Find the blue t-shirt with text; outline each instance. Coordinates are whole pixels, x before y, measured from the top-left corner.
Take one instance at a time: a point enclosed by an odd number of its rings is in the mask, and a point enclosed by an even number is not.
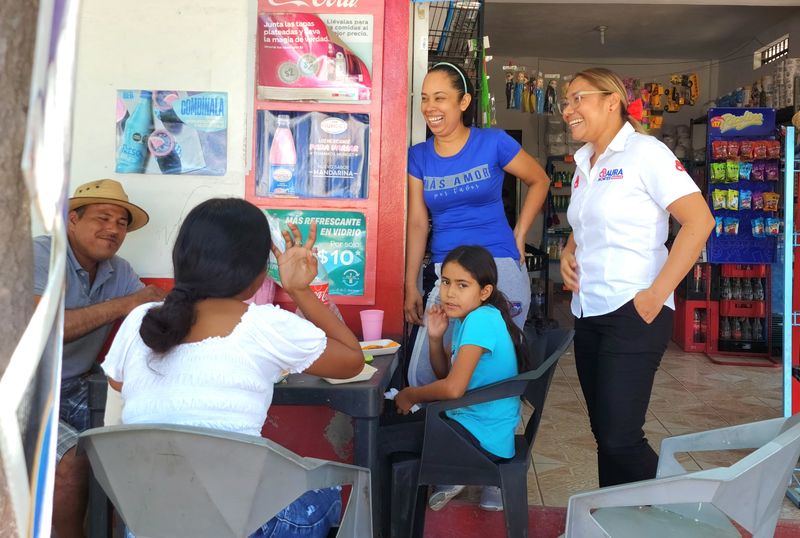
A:
[[[481,306],[467,315],[463,321],[455,320],[453,330],[452,355],[457,362],[459,349],[465,345],[475,345],[487,350],[481,356],[473,372],[467,388],[470,390],[497,382],[517,375],[518,371],[515,349],[510,335],[500,312],[494,306]],[[515,454],[514,433],[520,418],[520,400],[516,396],[473,405],[445,412],[448,417],[457,421],[478,439],[482,448],[502,458],[512,458]]]
[[[432,260],[441,263],[449,251],[460,245],[481,245],[495,257],[519,258],[519,253],[503,207],[502,192],[504,173],[503,169],[519,152],[522,146],[503,131],[496,129],[480,129],[472,127],[466,145],[457,154],[449,157],[441,157],[435,151],[433,137],[409,148],[408,173],[423,182],[424,200],[432,218]]]

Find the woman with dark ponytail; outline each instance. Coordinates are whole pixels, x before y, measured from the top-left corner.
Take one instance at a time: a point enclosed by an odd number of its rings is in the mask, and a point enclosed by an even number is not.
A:
[[[311,252],[317,235],[314,224],[305,243],[296,227],[285,233],[286,251],[281,252],[271,244],[267,220],[262,211],[242,199],[210,199],[194,208],[184,220],[173,248],[175,286],[162,303],[148,303],[133,310],[124,321],[102,366],[108,376],[111,389],[121,392],[124,403],[121,418],[123,423],[167,423],[205,427],[259,436],[273,396],[273,384],[287,371],[337,378],[354,377],[363,368],[363,355],[356,337],[308,288],[317,271],[317,261]],[[337,523],[341,507],[339,492],[334,489],[309,492],[264,525],[254,536],[293,536],[295,528],[314,529],[308,536],[325,537],[330,526]],[[283,288],[304,312],[307,321],[274,305],[248,305],[243,301],[254,295],[265,278],[270,249],[277,258]]]

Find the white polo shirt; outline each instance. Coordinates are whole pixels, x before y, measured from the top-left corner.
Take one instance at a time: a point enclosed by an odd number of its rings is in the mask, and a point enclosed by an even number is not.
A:
[[[575,316],[596,316],[613,312],[633,298],[639,291],[650,287],[666,261],[668,252],[664,244],[668,237],[669,214],[666,208],[675,200],[699,190],[674,154],[656,138],[638,133],[627,121],[592,168],[590,160],[595,150],[591,144],[584,145],[575,154],[576,170],[572,183],[572,194],[567,216],[577,245],[576,255],[578,267],[579,293],[573,293],[571,309]],[[671,293],[664,305],[674,309],[673,295]]]

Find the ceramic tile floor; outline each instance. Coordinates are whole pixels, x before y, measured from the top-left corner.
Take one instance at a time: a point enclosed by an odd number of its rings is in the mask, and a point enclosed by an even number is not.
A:
[[[685,353],[671,342],[658,371],[644,430],[651,445],[657,450],[664,437],[782,416],[782,372],[780,368],[726,366],[714,364],[703,354]],[[571,494],[597,488],[596,452],[571,348],[560,360],[551,386],[534,448],[533,464],[528,476],[529,500],[530,505],[565,506]],[[729,464],[741,458],[747,451],[724,451],[682,455],[681,462],[689,469],[704,469]],[[572,325],[566,301],[555,300],[553,314],[563,327]],[[800,510],[785,499],[781,518],[800,519]],[[478,501],[479,491],[466,491],[466,499]]]

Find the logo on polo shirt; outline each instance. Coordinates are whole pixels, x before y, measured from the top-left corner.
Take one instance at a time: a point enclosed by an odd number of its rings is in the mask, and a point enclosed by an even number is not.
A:
[[[611,169],[603,168],[600,172],[598,177],[598,181],[617,180],[623,179],[623,168],[617,168]]]
[[[574,180],[573,183],[573,189],[577,189],[579,187],[580,179],[580,175],[576,175]]]

